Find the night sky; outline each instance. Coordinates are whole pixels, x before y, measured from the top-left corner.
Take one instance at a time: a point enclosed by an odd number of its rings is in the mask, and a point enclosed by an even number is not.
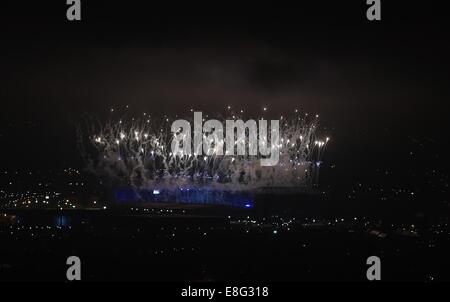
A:
[[[366,1],[336,1],[332,4],[290,4],[277,1],[244,5],[239,2],[184,4],[141,4],[82,1],[82,22],[67,22],[65,1],[50,5],[37,0],[30,4],[13,4],[8,0],[2,7],[1,23],[2,43],[0,52],[1,110],[0,144],[2,148],[1,167],[9,170],[46,169],[60,169],[68,166],[83,167],[76,145],[75,128],[85,114],[102,118],[108,116],[110,108],[123,109],[127,104],[136,115],[146,112],[156,115],[190,114],[190,108],[213,112],[228,106],[244,110],[256,118],[265,106],[274,114],[290,113],[296,108],[321,115],[321,131],[332,138],[325,157],[326,170],[322,175],[325,186],[350,186],[359,181],[414,184],[430,170],[446,168],[448,149],[449,47],[444,8],[410,2],[395,6],[383,0],[382,22],[368,22],[365,15]]]
[[[131,1],[81,0],[81,21],[66,20],[67,1],[1,1],[0,12],[0,282],[20,280],[59,281],[70,282],[68,257],[81,257],[83,281],[158,281],[146,288],[146,293],[180,296],[182,284],[161,285],[161,281],[191,282],[195,288],[204,282],[224,292],[219,282],[249,286],[264,281],[274,296],[288,292],[266,282],[331,281],[350,281],[371,282],[369,260],[376,256],[382,263],[382,281],[411,281],[430,282],[450,281],[450,142],[449,137],[450,65],[449,12],[446,7],[425,1],[382,1],[381,21],[366,20],[367,0],[337,1],[209,1]],[[318,130],[306,123],[286,128],[278,167],[261,167],[253,157],[180,156],[169,148],[171,133],[164,137],[157,123],[145,121],[136,126],[128,123],[132,117],[142,118],[144,113],[169,122],[176,118],[193,119],[193,110],[209,114],[207,120],[230,116],[227,107],[245,111],[244,119],[279,119],[281,115],[298,120],[294,110],[320,117]],[[325,291],[288,282],[286,288],[298,295],[302,289],[312,288],[315,297]],[[106,128],[80,133],[92,119]],[[142,287],[130,290],[115,286],[116,291],[142,293]]]

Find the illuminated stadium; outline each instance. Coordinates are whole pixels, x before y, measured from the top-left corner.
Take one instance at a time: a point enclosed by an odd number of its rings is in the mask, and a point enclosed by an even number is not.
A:
[[[127,204],[139,202],[143,204],[156,203],[172,203],[208,205],[214,204],[217,205],[224,205],[242,208],[252,208],[254,204],[254,196],[249,192],[220,191],[206,188],[188,188],[166,189],[161,190],[155,189],[145,189],[137,190],[132,188],[122,187],[115,190],[114,197],[119,204]]]

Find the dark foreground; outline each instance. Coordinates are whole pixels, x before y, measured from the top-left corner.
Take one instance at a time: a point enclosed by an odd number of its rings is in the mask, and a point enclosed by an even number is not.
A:
[[[446,223],[423,226],[409,223],[396,224],[359,217],[308,218],[304,217],[280,217],[254,218],[240,215],[219,217],[178,214],[172,212],[153,214],[141,209],[124,213],[104,211],[22,211],[2,213],[0,221],[0,280],[66,280],[66,258],[75,254],[82,260],[82,280],[187,281],[366,281],[367,258],[373,255],[380,256],[382,263],[382,280],[407,281],[431,281],[450,280],[450,261],[448,255],[449,229]]]

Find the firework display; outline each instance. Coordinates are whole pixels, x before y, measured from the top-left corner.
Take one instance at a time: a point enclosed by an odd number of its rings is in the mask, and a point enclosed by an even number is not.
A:
[[[379,282],[450,282],[450,145],[448,141],[450,108],[448,20],[447,10],[440,4],[423,1],[418,4],[382,0],[348,1],[252,2],[211,2],[125,1],[118,2],[69,0],[63,1],[7,1],[2,16],[0,143],[2,147],[0,170],[0,284],[6,280],[9,292],[15,293],[10,281],[39,282],[39,289],[47,280],[52,289],[42,291],[47,299],[53,295],[54,281],[70,284],[102,281],[136,283],[134,290],[115,286],[115,292],[146,294],[146,298],[199,297],[215,298],[265,296],[278,299],[304,296],[303,289],[310,288],[315,298],[326,282],[369,284],[366,292],[379,292]],[[104,298],[105,286],[88,286],[100,289]]]
[[[251,155],[247,152],[243,155],[236,155],[231,150],[222,151],[228,137],[223,138],[216,135],[209,143],[214,150],[206,149],[203,145],[203,154],[197,150],[192,154],[183,154],[183,152],[173,152],[171,146],[175,141],[177,133],[171,132],[172,118],[153,118],[145,113],[141,118],[121,119],[110,118],[106,123],[90,123],[87,135],[87,144],[82,145],[83,154],[90,170],[115,186],[129,186],[137,190],[191,189],[206,188],[222,191],[247,191],[267,187],[295,187],[307,190],[314,184],[314,179],[318,172],[322,155],[329,140],[328,137],[322,140],[317,138],[317,133],[319,119],[317,115],[313,117],[295,110],[295,114],[289,117],[279,116],[280,136],[278,140],[279,162],[273,166],[264,166],[260,165],[261,154]],[[232,143],[236,146],[242,144],[252,149],[250,131],[245,131],[245,135],[239,137]],[[242,111],[238,114],[227,108],[224,120],[244,120]],[[262,136],[258,133],[260,145],[270,144],[270,137]],[[204,144],[210,137],[206,133],[202,133]],[[85,142],[82,132],[80,142]]]

